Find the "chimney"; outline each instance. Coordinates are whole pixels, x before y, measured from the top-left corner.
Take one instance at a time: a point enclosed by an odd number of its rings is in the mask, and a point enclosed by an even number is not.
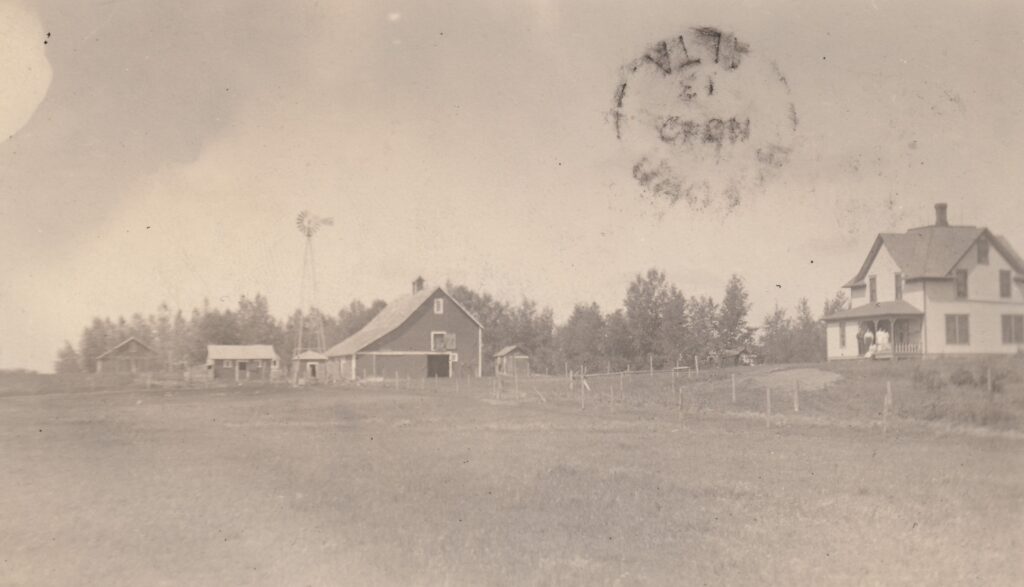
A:
[[[947,215],[947,203],[935,203],[935,209],[936,217],[935,226],[949,226]]]
[[[420,276],[415,279],[412,283],[412,293],[414,294],[419,292],[423,289],[424,285],[424,279]]]

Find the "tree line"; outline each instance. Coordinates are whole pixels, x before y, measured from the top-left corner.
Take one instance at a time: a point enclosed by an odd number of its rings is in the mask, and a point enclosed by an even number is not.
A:
[[[744,281],[736,274],[729,279],[720,302],[709,296],[687,296],[658,269],[636,275],[626,290],[622,307],[606,312],[595,302],[577,303],[564,323],[556,325],[552,309],[525,297],[516,305],[461,284],[447,283],[446,290],[483,324],[485,370],[494,366],[487,359],[508,344],[519,344],[530,351],[532,369],[537,372],[561,373],[567,364],[574,369],[584,366],[590,370],[662,369],[681,364],[692,364],[694,355],[708,361],[729,350],[748,349],[769,363],[810,362],[825,360],[824,325],[814,317],[807,299],[800,300],[792,318],[783,308],[775,308],[757,328],[749,323],[750,304]],[[68,340],[59,352],[55,368],[59,372],[96,372],[96,358],[131,336],[154,348],[166,370],[178,370],[205,362],[207,344],[272,344],[281,357],[292,357],[300,323],[310,329],[313,315],[297,310],[282,321],[271,315],[267,298],[259,293],[253,297],[241,297],[235,309],[213,309],[207,301],[187,316],[180,310],[174,311],[165,303],[148,316],[137,313],[126,319],[95,318],[83,331],[76,349]],[[334,314],[321,314],[328,347],[357,332],[387,305],[379,299],[367,305],[356,299]],[[823,316],[846,306],[842,291],[824,305]]]

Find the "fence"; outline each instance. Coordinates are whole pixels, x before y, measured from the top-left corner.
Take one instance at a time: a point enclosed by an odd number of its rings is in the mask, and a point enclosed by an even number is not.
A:
[[[510,403],[535,403],[553,408],[578,410],[587,413],[647,412],[684,418],[702,414],[730,414],[761,418],[768,427],[782,425],[791,420],[826,420],[867,424],[887,432],[897,422],[904,420],[943,420],[966,424],[1014,428],[1024,424],[1019,394],[999,394],[984,386],[976,388],[925,389],[913,382],[909,375],[894,374],[891,381],[882,376],[840,378],[815,368],[778,370],[763,366],[701,369],[700,373],[687,369],[678,369],[591,373],[579,368],[561,376],[532,375],[528,376],[465,377],[448,379],[411,379],[398,377],[361,382],[361,386],[462,395]]]

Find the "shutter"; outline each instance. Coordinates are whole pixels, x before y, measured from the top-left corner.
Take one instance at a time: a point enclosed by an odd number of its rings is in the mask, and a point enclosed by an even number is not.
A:
[[[969,319],[967,315],[963,315],[959,317],[961,319],[961,323],[958,328],[959,340],[962,344],[969,344]]]
[[[955,315],[946,315],[946,344],[956,344],[957,340],[956,332],[957,322]]]

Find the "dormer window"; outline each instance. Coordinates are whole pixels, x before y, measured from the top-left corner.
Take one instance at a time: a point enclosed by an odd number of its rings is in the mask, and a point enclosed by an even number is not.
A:
[[[989,262],[989,242],[984,238],[980,238],[977,243],[977,263],[981,265],[987,265]]]
[[[433,310],[434,314],[443,314],[444,310],[444,301],[441,297],[433,301]]]
[[[955,274],[956,284],[956,297],[959,299],[966,299],[968,296],[968,273],[966,269],[957,269]]]

